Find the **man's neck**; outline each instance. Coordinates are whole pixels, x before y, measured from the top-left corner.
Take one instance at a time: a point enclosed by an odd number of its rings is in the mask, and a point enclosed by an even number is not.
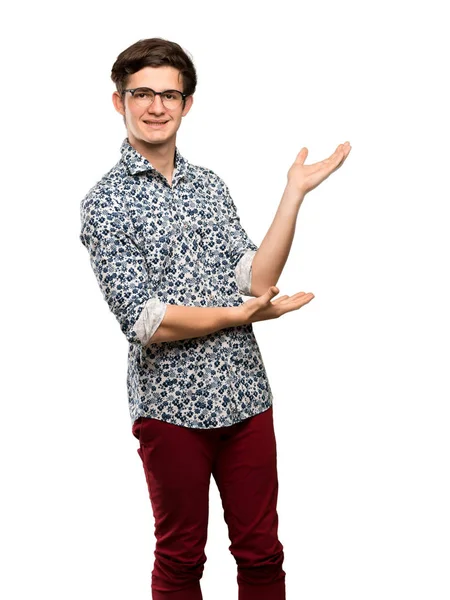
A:
[[[128,139],[131,145],[143,156],[151,163],[153,167],[161,173],[167,180],[170,186],[171,185],[174,168],[175,148],[175,141],[167,144],[154,145],[146,144],[141,141],[129,136]]]

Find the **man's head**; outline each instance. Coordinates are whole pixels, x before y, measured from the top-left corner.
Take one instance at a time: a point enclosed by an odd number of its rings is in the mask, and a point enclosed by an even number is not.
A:
[[[113,102],[116,109],[123,116],[129,140],[133,145],[175,143],[176,133],[181,123],[181,118],[188,113],[192,105],[197,82],[196,72],[192,60],[184,50],[177,44],[161,38],[140,40],[119,54],[112,68],[111,77],[117,88],[113,95]],[[152,93],[170,91],[163,95]],[[176,92],[182,92],[182,97]]]

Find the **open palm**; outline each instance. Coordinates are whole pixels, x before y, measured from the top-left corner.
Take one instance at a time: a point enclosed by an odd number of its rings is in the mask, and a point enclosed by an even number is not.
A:
[[[293,186],[303,195],[315,188],[332,173],[342,166],[348,155],[351,149],[350,143],[345,141],[345,144],[340,144],[329,158],[311,165],[304,165],[309,150],[305,147],[299,152],[294,163],[288,171],[288,183]]]

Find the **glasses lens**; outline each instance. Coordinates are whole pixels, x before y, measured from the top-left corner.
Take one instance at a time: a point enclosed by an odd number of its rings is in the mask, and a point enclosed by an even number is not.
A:
[[[161,95],[162,101],[165,107],[169,109],[173,109],[178,107],[182,101],[182,96],[180,92],[175,90],[173,91],[166,91]]]
[[[133,95],[133,99],[138,106],[147,107],[153,103],[155,95],[151,89],[147,88],[137,88]],[[182,95],[179,91],[175,90],[168,90],[161,94],[161,98],[164,105],[167,109],[173,109],[177,108],[181,105],[182,101]]]
[[[139,88],[134,91],[133,97],[134,101],[140,106],[149,106],[153,102],[154,98],[154,93],[147,88]]]

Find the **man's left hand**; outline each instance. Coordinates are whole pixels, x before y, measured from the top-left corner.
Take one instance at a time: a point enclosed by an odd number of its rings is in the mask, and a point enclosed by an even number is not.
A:
[[[332,173],[342,166],[351,150],[350,144],[347,140],[344,144],[340,144],[332,155],[328,158],[320,162],[309,165],[304,164],[309,150],[305,147],[299,152],[294,163],[289,170],[288,175],[288,185],[296,190],[303,196],[316,187]]]

